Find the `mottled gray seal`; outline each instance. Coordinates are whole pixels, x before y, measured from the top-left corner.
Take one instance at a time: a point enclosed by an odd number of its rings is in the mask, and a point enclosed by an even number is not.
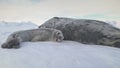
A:
[[[19,48],[20,47],[20,43],[23,42],[29,41],[33,42],[40,41],[52,41],[61,42],[63,39],[64,38],[62,32],[60,30],[49,28],[42,28],[40,29],[34,29],[28,30],[18,31],[13,33],[9,36],[8,37],[5,43],[3,43],[1,47],[4,48]]]
[[[120,47],[120,29],[117,28],[112,26],[112,25],[108,24],[105,22],[96,20],[82,19],[65,18],[63,18],[65,17],[52,17],[54,18],[50,19],[38,27],[41,28],[41,27],[52,28],[57,29],[62,31],[64,36],[64,40],[68,40],[77,41],[81,43],[88,44],[104,45],[112,46],[116,47]]]

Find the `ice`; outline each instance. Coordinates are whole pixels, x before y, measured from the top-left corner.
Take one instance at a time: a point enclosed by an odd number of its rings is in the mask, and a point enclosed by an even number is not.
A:
[[[4,49],[0,48],[0,68],[120,68],[120,49],[118,48],[110,47],[106,46],[94,45],[87,45],[72,41],[64,41],[60,43],[54,42],[47,41],[43,42],[25,42],[20,45],[22,47],[18,49]],[[2,44],[10,33],[15,32],[13,31],[23,30],[37,28],[38,26],[32,23],[8,23],[7,21],[7,24],[2,22],[0,24],[0,44]]]

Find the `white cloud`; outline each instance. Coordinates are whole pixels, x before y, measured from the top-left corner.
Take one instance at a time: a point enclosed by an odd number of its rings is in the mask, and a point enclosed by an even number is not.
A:
[[[120,1],[118,0],[0,0],[0,17],[1,19],[10,20],[24,20],[28,21],[27,20],[35,22],[44,22],[45,20],[50,18],[54,16],[58,16],[75,17],[81,17],[85,18],[86,17],[87,19],[89,15],[89,18],[93,18],[98,17],[95,19],[99,18],[104,19],[109,19],[114,18],[114,20],[118,20],[120,15],[120,6],[119,8],[120,4]],[[96,15],[94,14],[98,14],[98,16]],[[105,18],[108,17],[110,18]],[[91,15],[93,16],[90,16]]]

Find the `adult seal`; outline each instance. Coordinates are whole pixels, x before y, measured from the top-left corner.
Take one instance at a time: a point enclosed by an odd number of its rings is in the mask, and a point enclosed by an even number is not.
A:
[[[42,27],[48,28],[52,28],[56,29],[61,30],[64,36],[64,40],[70,40],[75,41],[86,44],[90,44],[103,45],[118,47],[120,47],[120,29],[117,28],[112,26],[112,25],[108,24],[105,22],[96,20],[82,19],[65,18],[63,18],[65,17],[52,17],[54,18],[50,19],[41,25],[40,24],[39,28],[44,28]]]

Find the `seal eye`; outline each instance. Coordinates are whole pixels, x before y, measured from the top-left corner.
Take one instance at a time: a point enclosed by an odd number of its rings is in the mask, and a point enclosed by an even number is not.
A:
[[[56,34],[57,36],[60,35],[60,32],[57,32]]]

